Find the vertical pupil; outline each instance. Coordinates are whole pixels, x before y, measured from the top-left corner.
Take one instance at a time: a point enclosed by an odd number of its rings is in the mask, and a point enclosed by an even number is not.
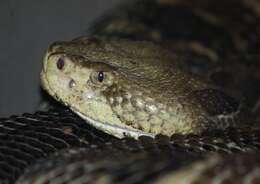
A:
[[[59,58],[56,64],[58,69],[60,70],[63,69],[65,62],[64,64],[64,59],[60,58]]]
[[[101,82],[104,80],[104,72],[102,71],[98,73],[98,81]]]

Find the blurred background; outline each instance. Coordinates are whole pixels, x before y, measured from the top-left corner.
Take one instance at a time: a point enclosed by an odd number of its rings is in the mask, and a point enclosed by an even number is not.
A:
[[[64,40],[69,40],[75,37],[85,34],[90,24],[104,13],[123,0],[72,0],[65,0],[59,1],[47,0],[43,1],[27,0],[20,1],[18,0],[0,0],[0,7],[0,85],[0,117],[6,117],[15,114],[20,114],[24,112],[34,112],[39,105],[41,97],[39,82],[39,75],[41,68],[41,61],[44,53],[49,44],[55,41]]]

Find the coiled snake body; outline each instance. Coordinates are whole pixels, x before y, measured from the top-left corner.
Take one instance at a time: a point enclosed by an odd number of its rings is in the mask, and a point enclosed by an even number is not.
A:
[[[258,100],[259,89],[252,85],[259,82],[259,26],[260,4],[257,0],[245,1],[217,1],[201,0],[196,4],[188,0],[139,0],[120,7],[94,25],[90,31],[92,36],[78,38],[68,42],[56,42],[49,47],[45,56],[41,76],[43,88],[52,96],[76,113],[80,118],[62,107],[53,108],[47,112],[39,112],[1,119],[0,166],[0,175],[3,183],[97,183],[252,183],[260,182],[258,153],[260,142],[259,131],[257,122],[259,117]]]

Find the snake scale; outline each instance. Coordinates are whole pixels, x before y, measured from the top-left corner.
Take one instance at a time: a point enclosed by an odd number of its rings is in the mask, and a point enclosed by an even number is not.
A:
[[[89,36],[80,37],[71,41],[55,42],[48,48],[44,58],[41,75],[42,87],[54,98],[70,109],[57,105],[44,112],[43,111],[0,119],[0,183],[163,183],[260,183],[260,159],[258,152],[260,148],[259,112],[259,74],[260,2],[256,0],[240,0],[220,1],[200,0],[195,2],[190,0],[136,0],[117,7],[101,19],[97,21],[89,31]]]

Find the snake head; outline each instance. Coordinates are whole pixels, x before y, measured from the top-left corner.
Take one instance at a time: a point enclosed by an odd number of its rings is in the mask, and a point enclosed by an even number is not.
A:
[[[117,96],[118,88],[119,68],[128,66],[131,61],[125,60],[125,66],[118,62],[120,60],[122,63],[121,56],[116,52],[118,52],[115,45],[105,44],[100,40],[96,38],[88,38],[84,37],[68,42],[55,42],[48,48],[43,61],[43,68],[41,74],[41,85],[50,95],[67,106],[73,111],[95,127],[115,136],[120,137],[130,136],[137,137],[144,134],[150,136],[153,134],[145,133],[123,123],[118,114],[112,109],[111,104]],[[122,75],[120,81],[124,80]]]
[[[136,138],[142,135],[151,136],[158,134],[171,135],[177,133],[185,134],[192,133],[198,134],[210,128],[214,129],[218,128],[223,129],[233,125],[230,122],[222,124],[217,120],[230,117],[237,111],[237,107],[231,98],[226,98],[225,94],[215,89],[211,89],[209,85],[187,74],[179,68],[176,58],[169,52],[164,49],[151,43],[147,42],[120,40],[115,39],[109,40],[101,38],[90,38],[84,37],[68,42],[56,42],[49,47],[43,62],[43,69],[41,73],[41,79],[43,88],[52,96],[66,105],[89,123],[99,129],[120,138],[128,136]]]

